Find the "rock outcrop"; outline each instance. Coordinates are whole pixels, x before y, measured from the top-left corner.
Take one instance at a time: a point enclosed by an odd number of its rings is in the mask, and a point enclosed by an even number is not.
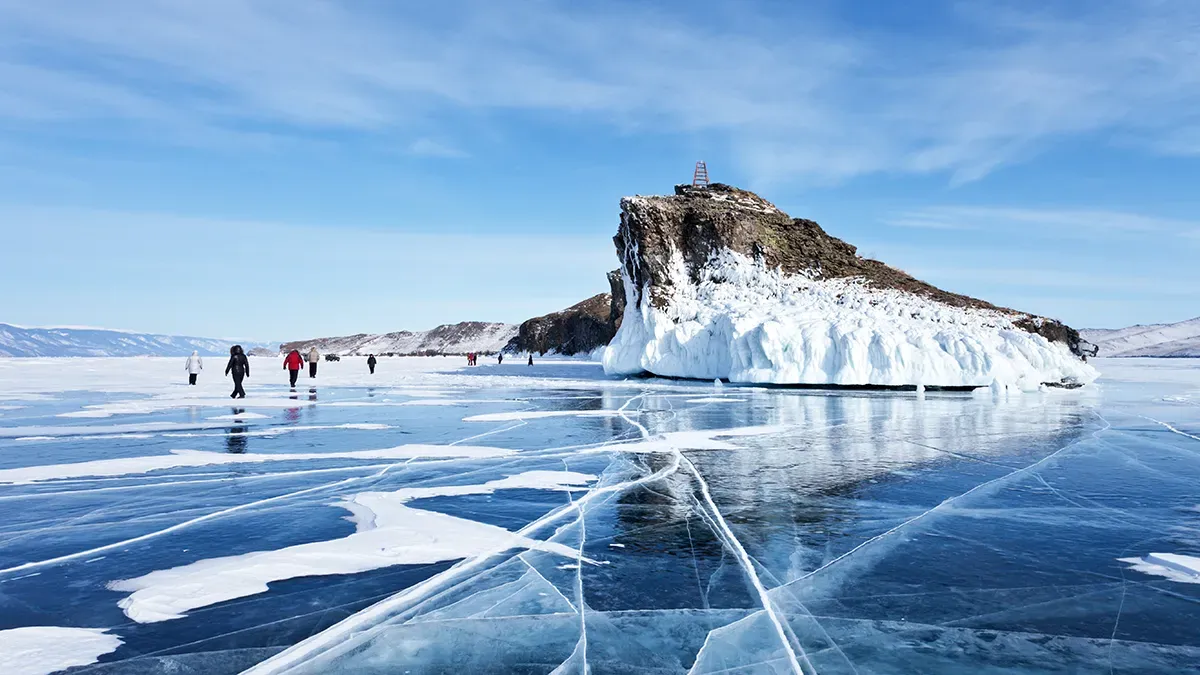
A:
[[[753,382],[850,385],[1007,386],[1035,387],[1040,383],[1074,386],[1093,380],[1096,372],[1083,362],[1079,333],[1058,321],[1013,310],[934,287],[884,263],[859,256],[855,247],[826,233],[816,222],[790,217],[756,194],[721,184],[706,187],[678,186],[673,196],[624,198],[616,245],[625,287],[624,323],[605,355],[605,368],[612,373],[648,372],[659,375]]]
[[[511,352],[531,352],[540,354],[553,353],[568,356],[589,353],[607,345],[616,332],[612,311],[612,296],[608,293],[601,293],[564,310],[528,320],[521,324],[518,334],[504,350]]]
[[[616,269],[607,274],[611,292],[596,295],[566,309],[522,322],[517,335],[504,350],[508,352],[529,352],[541,354],[549,353],[570,356],[581,354],[589,354],[607,345],[617,332],[624,314],[625,302],[625,293],[621,271]]]

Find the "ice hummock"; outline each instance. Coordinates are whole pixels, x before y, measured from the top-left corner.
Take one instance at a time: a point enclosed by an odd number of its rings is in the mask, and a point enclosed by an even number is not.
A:
[[[1015,327],[1011,316],[995,310],[955,307],[903,291],[873,287],[858,278],[817,279],[817,275],[790,275],[728,249],[714,255],[693,281],[681,254],[672,249],[670,263],[673,295],[663,310],[652,305],[650,289],[635,289],[626,273],[627,303],[621,327],[602,358],[606,372],[617,375],[650,372],[662,376],[753,383],[835,385],[978,387],[991,386],[1035,391],[1041,383],[1080,385],[1092,382],[1099,374],[1064,345]]]

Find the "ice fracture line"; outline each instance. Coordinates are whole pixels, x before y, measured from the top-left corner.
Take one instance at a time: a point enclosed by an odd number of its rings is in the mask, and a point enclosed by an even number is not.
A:
[[[946,507],[966,498],[970,495],[991,486],[1005,483],[1014,478],[1036,472],[1038,467],[1050,461],[1065,451],[1081,442],[1077,440],[1062,447],[1038,461],[999,477],[982,483],[959,495],[948,498],[931,508],[911,518],[880,534],[870,538],[842,554],[797,579],[793,583],[808,579],[876,542],[886,538],[914,523]],[[1096,438],[1101,433],[1111,428],[1111,424],[1097,413],[1093,413],[1106,423],[1104,427],[1092,433],[1092,438]]]
[[[247,503],[224,509],[182,522],[166,528],[128,539],[73,553],[39,561],[33,561],[0,570],[0,576],[20,571],[53,565],[88,556],[97,553],[112,550],[158,537],[181,530],[196,524],[224,516],[239,511],[309,493],[332,488],[366,479],[381,477],[396,464],[392,464],[367,477],[354,477],[265,499]]]
[[[1180,430],[1169,424],[1147,416],[1137,415],[1141,418],[1163,426],[1172,432],[1179,435],[1189,438],[1193,440],[1200,441],[1200,437],[1188,433]]]
[[[706,482],[689,459],[685,457],[679,449],[672,447],[677,464],[686,465],[697,480],[715,523],[738,557],[740,563],[755,589],[784,647],[789,664],[797,675],[804,675],[806,671],[801,667],[798,657],[768,596],[766,590],[754,569],[744,548],[734,535],[713,501]],[[618,411],[622,419],[637,427],[646,439],[650,435],[645,426],[629,417],[626,412],[630,404],[645,397],[645,394],[640,394],[626,402]],[[804,659],[809,665],[810,672],[815,672],[805,654]]]
[[[717,507],[712,497],[707,483],[691,461],[676,448],[676,452],[680,457],[682,462],[696,478],[702,494],[714,520],[728,541],[755,590],[784,647],[788,661],[794,673],[801,675],[816,672],[803,649],[798,644],[799,656],[793,647],[775,608],[744,547],[734,534]],[[801,658],[808,667],[807,671],[800,665]]]
[[[291,647],[245,671],[244,675],[263,675],[283,672],[307,660],[320,651],[334,647],[342,639],[364,630],[398,612],[405,606],[418,603],[457,579],[483,565],[497,554],[485,554],[463,560],[446,570],[402,591],[351,616],[310,638]],[[625,482],[589,490],[575,502],[579,507],[603,495],[624,491],[643,484],[658,481],[678,471],[680,465],[678,459],[673,457],[672,463],[653,473]],[[517,531],[518,535],[528,537],[574,510],[570,504],[564,504]]]

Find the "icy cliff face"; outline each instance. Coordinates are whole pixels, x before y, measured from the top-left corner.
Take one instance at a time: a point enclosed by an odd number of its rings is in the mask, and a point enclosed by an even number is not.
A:
[[[762,383],[854,385],[999,386],[1032,389],[1044,384],[1076,386],[1091,382],[1098,374],[1079,357],[1079,333],[1059,322],[995,306],[979,300],[942,291],[880,262],[859,258],[854,247],[826,234],[815,222],[791,218],[757,195],[719,184],[703,189],[680,186],[673,197],[636,197],[623,199],[621,226],[615,240],[621,259],[627,301],[622,326],[604,354],[605,371],[615,374],[652,373],[656,375]]]

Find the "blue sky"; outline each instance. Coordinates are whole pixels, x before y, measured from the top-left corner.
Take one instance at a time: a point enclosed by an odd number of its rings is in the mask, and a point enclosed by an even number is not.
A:
[[[85,3],[0,1],[0,321],[26,325],[89,325],[171,333],[268,339],[423,328],[466,319],[519,322],[606,290],[605,272],[618,264],[612,245],[620,195],[670,192],[704,158],[714,179],[758,191],[794,216],[812,218],[862,251],[945,288],[1088,327],[1176,321],[1200,314],[1200,5],[1193,2],[863,2],[744,0],[736,3],[568,1],[347,2],[116,0]]]

